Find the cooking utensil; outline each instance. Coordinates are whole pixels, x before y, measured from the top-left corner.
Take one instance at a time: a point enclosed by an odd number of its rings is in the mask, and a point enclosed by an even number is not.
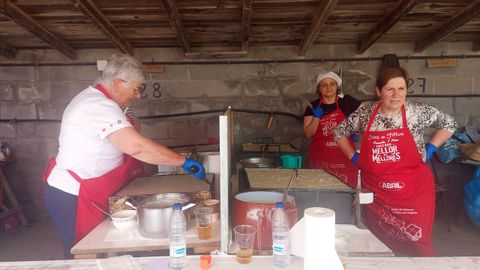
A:
[[[112,224],[118,229],[124,229],[132,227],[136,225],[137,223],[137,211],[135,210],[119,210],[121,211],[116,212],[111,215]]]
[[[282,201],[285,204],[286,197],[288,193],[288,191],[292,182],[292,181],[298,174],[298,169],[294,169],[292,175],[289,180],[287,185],[283,194]]]
[[[272,222],[271,217],[275,207],[275,203],[282,200],[282,192],[262,191],[251,191],[236,194],[233,200],[232,223],[232,227],[242,224],[252,225],[257,228],[257,232],[254,246],[254,249],[265,250],[272,250],[272,232],[271,228]],[[295,205],[295,200],[293,196],[287,195],[285,206],[285,211],[292,226],[297,222],[297,209]]]
[[[185,194],[179,193],[163,193],[150,196],[146,198],[139,203],[137,208],[139,220],[139,231],[143,236],[151,238],[166,238],[169,234],[169,226],[173,203],[180,203],[184,206],[188,206],[191,202],[190,197]],[[188,225],[190,218],[190,210],[189,208],[183,211]]]
[[[273,168],[275,163],[275,160],[270,158],[260,157],[251,157],[253,158],[248,158],[240,160],[244,168]]]
[[[126,200],[124,204],[134,209],[135,210],[137,210],[137,207],[133,205],[130,201]]]
[[[197,205],[197,203],[191,203],[187,205],[182,207],[182,211],[184,211],[188,210],[188,209],[193,207]]]
[[[96,204],[93,202],[91,202],[93,206],[99,210],[101,212],[110,217],[112,217],[112,215],[104,210]]]
[[[267,120],[266,129],[270,129],[272,125],[273,121],[273,113],[270,113]]]

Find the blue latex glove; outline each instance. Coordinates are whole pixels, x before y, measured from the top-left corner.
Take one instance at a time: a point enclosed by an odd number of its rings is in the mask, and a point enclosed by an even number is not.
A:
[[[425,161],[423,162],[427,163],[431,158],[433,154],[434,153],[439,149],[434,145],[430,143],[427,143],[425,146]]]
[[[352,141],[355,143],[359,141],[359,135],[357,134],[352,134],[351,137]]]
[[[197,180],[201,180],[205,178],[205,170],[201,163],[195,160],[193,160],[186,158],[184,163],[181,166],[182,169],[194,176]]]
[[[314,107],[316,108],[312,108],[312,110],[314,118],[321,118],[324,114],[324,110],[319,106]]]
[[[355,152],[351,159],[352,163],[356,166],[358,167],[358,162],[359,154],[356,152]]]

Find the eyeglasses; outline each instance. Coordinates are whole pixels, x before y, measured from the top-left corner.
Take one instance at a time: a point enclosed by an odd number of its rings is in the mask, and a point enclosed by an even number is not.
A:
[[[123,82],[133,89],[136,96],[137,95],[140,93],[140,88],[138,87],[136,87],[130,84],[130,83],[123,79],[117,78],[119,80]]]
[[[334,82],[330,82],[329,84],[325,83],[320,83],[320,87],[322,88],[333,87],[331,88],[336,87],[337,84]]]

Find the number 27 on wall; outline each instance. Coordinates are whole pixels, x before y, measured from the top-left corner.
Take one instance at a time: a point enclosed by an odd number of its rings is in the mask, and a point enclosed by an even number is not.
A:
[[[411,94],[415,93],[415,92],[419,93],[418,92],[422,93],[422,94],[426,92],[426,85],[427,83],[426,78],[419,77],[414,79],[410,78],[408,81],[408,93]]]

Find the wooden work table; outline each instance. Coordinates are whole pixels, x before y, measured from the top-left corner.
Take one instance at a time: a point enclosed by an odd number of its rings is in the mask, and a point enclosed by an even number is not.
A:
[[[290,190],[312,190],[312,189],[328,191],[334,191],[353,192],[353,190],[344,183],[334,176],[321,169],[298,169],[298,174],[293,180],[290,186]],[[268,189],[283,190],[287,185],[290,179],[294,173],[294,169],[282,169],[245,168],[251,190],[264,190]]]
[[[165,250],[169,248],[169,242],[168,238],[156,239],[143,237],[139,232],[137,226],[130,228],[121,230],[114,227],[110,219],[106,219],[96,227],[72,248],[71,252],[76,259],[87,258],[96,258],[108,253],[124,253],[140,251],[154,251]],[[203,253],[218,249],[220,246],[220,223],[217,221],[212,224],[212,238],[207,240],[200,240],[197,236],[197,231],[194,218],[189,223],[190,225],[187,232],[187,248],[193,248],[195,253]]]
[[[321,169],[298,169],[298,174],[291,183],[288,194],[295,198],[295,202],[299,219],[303,216],[303,211],[308,208],[313,207],[322,207],[329,208],[335,211],[336,215],[336,223],[345,224],[352,224],[356,221],[353,214],[352,203],[355,191],[336,177]],[[284,192],[289,181],[294,173],[294,169],[284,169],[278,168],[274,169],[264,168],[246,168],[245,173],[250,190],[254,191],[258,190]]]
[[[178,174],[176,175],[156,175],[137,178],[116,193],[117,196],[148,195],[170,192],[185,193],[190,193],[206,191],[210,191],[211,187],[206,181],[198,181],[192,176],[188,174]],[[212,174],[207,174],[208,180],[212,179]]]

